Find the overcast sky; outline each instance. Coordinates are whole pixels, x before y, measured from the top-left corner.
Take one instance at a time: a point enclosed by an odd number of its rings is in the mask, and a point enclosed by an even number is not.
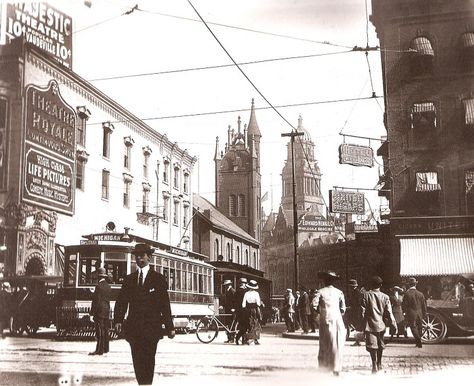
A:
[[[209,66],[228,65],[233,63],[186,0],[125,1],[92,0],[89,8],[82,0],[56,1],[50,0],[50,4],[74,18],[73,70],[159,131],[199,158],[199,186],[196,177],[194,189],[214,203],[214,165],[215,137],[219,136],[222,149],[226,141],[228,124],[235,128],[240,114],[243,123],[248,123],[249,111],[226,113],[218,112],[251,108],[251,99],[255,98],[256,116],[262,136],[261,154],[262,194],[273,191],[273,209],[277,211],[281,196],[281,173],[286,157],[287,140],[280,135],[293,129],[268,104],[235,66],[187,71],[179,71]],[[369,46],[379,45],[373,26],[366,20],[366,0],[191,0],[220,42],[237,63],[302,56],[306,57],[242,65],[242,70],[268,101],[275,106],[298,105],[277,109],[285,119],[296,127],[300,113],[316,147],[316,157],[323,175],[322,188],[326,200],[333,186],[373,188],[378,180],[378,168],[355,167],[338,163],[338,146],[344,141],[340,133],[379,138],[386,133],[383,127],[383,98],[322,104],[318,102],[371,97],[373,89],[378,97],[383,95],[379,52],[370,52],[368,56],[372,75],[371,83],[365,52],[350,52],[353,46],[365,47],[368,39]],[[366,191],[373,209],[379,208],[380,201],[376,192]],[[346,137],[346,143],[369,145],[369,141]],[[265,212],[270,212],[270,199],[264,203]],[[381,142],[371,141],[375,152]],[[176,116],[202,113],[215,113],[183,117]],[[138,9],[124,16],[137,3]],[[149,76],[143,74],[174,71]],[[120,77],[107,80],[98,79]]]

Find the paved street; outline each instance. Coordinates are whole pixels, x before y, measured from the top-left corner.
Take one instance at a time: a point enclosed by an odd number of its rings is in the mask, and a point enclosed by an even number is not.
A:
[[[225,334],[220,333],[216,341],[207,345],[200,343],[193,334],[179,335],[172,341],[166,339],[159,343],[156,369],[155,384],[166,385],[271,385],[274,381],[281,385],[297,385],[368,384],[430,384],[444,384],[471,379],[474,366],[474,339],[453,340],[443,345],[425,346],[421,349],[414,349],[412,342],[398,342],[389,344],[385,352],[384,371],[374,376],[370,374],[370,358],[364,347],[353,347],[351,341],[346,343],[343,373],[337,378],[317,371],[318,340],[314,339],[296,339],[282,338],[281,333],[283,325],[265,327],[260,346],[240,346],[224,344]],[[39,338],[9,337],[0,342],[0,385],[135,385],[128,344],[122,340],[112,342],[110,353],[102,357],[88,356],[88,352],[94,350],[94,342],[59,342],[48,339],[48,335],[42,333]]]

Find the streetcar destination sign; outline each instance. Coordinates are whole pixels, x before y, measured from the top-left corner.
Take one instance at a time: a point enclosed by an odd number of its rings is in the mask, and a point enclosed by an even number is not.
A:
[[[339,164],[349,164],[355,166],[362,166],[373,167],[373,152],[372,147],[349,144],[341,144],[339,147]]]

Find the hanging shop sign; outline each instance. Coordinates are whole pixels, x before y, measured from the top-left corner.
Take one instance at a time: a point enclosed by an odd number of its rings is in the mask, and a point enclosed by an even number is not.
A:
[[[25,158],[22,191],[22,200],[27,202],[70,215],[74,215],[75,169],[75,138],[76,116],[74,109],[66,104],[60,94],[58,84],[52,79],[46,89],[41,89],[36,86],[31,85],[26,88],[25,151]]]
[[[373,159],[374,157],[372,148],[368,146],[364,146],[349,144],[343,144],[339,145],[339,164],[349,164],[355,166],[362,166],[373,167]]]
[[[330,211],[334,213],[342,213],[361,214],[365,214],[365,198],[363,193],[338,190],[329,190],[330,202]]]
[[[23,38],[26,42],[35,46],[53,57],[63,65],[71,69],[72,67],[72,18],[45,3],[27,1],[29,2],[5,2],[0,5],[0,45],[8,44],[14,39],[19,38]]]
[[[377,224],[368,224],[364,223],[358,224],[354,222],[350,222],[345,225],[345,229],[346,233],[353,233],[353,234],[378,232],[378,229]]]

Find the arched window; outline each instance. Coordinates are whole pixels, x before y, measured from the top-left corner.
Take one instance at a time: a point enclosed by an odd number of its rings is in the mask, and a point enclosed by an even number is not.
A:
[[[231,248],[230,243],[227,243],[226,248],[226,257],[227,261],[232,261]]]
[[[256,266],[256,259],[257,261],[256,256],[256,252],[253,252],[253,257],[252,261],[253,259],[251,266],[255,268]]]
[[[418,76],[427,74],[431,73],[433,67],[433,63],[435,54],[430,41],[427,37],[419,36],[412,40],[410,45],[411,53],[411,60],[410,62],[412,75]]]
[[[236,198],[236,196],[234,195],[230,195],[229,198],[229,216],[233,217],[237,216]]]
[[[214,243],[214,258],[216,261],[219,254],[219,241],[217,238]]]
[[[246,210],[245,195],[241,194],[239,194],[238,197],[238,216],[243,217],[247,216],[246,215]]]
[[[247,249],[245,252],[245,259],[244,263],[245,265],[249,265],[249,252]]]
[[[241,264],[240,258],[241,260],[240,253],[240,248],[241,247],[237,246],[236,251],[236,262],[237,264]]]

